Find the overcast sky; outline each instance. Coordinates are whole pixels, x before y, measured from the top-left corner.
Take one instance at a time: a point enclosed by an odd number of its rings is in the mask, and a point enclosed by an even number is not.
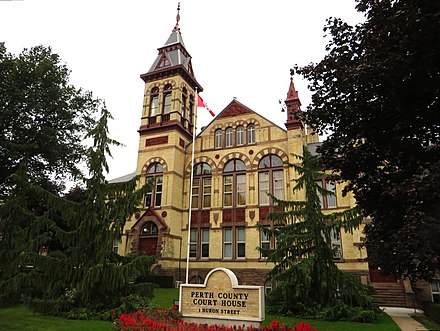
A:
[[[163,46],[175,25],[177,1],[163,0],[127,0],[123,1],[101,0],[28,0],[16,1],[0,0],[0,41],[4,41],[8,50],[17,55],[22,49],[38,45],[51,46],[54,52],[58,53],[71,71],[71,80],[74,85],[92,91],[98,97],[105,100],[115,119],[110,126],[110,136],[124,144],[126,148],[113,148],[114,159],[110,161],[109,179],[125,175],[135,170],[137,158],[138,136],[142,106],[144,82],[138,77],[148,71],[158,53],[157,48]],[[289,83],[289,69],[296,64],[303,65],[323,59],[326,42],[323,30],[326,19],[331,16],[341,18],[351,24],[360,23],[364,17],[355,10],[355,0],[274,0],[270,1],[250,0],[181,0],[180,25],[184,43],[191,56],[196,78],[205,90],[201,95],[210,108],[217,114],[226,107],[235,96],[240,102],[284,128],[286,115],[280,111],[279,99],[285,99]],[[311,102],[306,82],[296,75],[294,81],[304,109]],[[213,118],[203,110],[199,109],[198,128],[207,125]]]

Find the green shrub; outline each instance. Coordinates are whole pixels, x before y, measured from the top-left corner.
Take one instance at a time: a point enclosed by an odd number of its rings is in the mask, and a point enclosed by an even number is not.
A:
[[[428,301],[424,301],[426,302],[423,302],[423,306],[424,314],[428,316],[433,320],[438,323],[440,323],[440,304]]]
[[[355,322],[370,323],[377,319],[380,310],[377,308],[371,307],[373,308],[351,307],[349,305],[339,302],[332,306],[326,307],[318,311],[315,317],[319,319],[330,321],[346,321]]]
[[[67,312],[67,313],[63,314],[65,318],[69,319],[82,320],[96,320],[100,319],[100,315],[95,312],[94,310],[87,308],[74,308]]]
[[[150,275],[148,276],[147,277],[147,281],[158,285],[161,288],[173,288],[174,286],[174,278],[171,276],[162,276],[154,275]]]

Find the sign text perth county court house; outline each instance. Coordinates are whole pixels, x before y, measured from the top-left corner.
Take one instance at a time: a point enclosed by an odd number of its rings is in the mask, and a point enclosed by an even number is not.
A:
[[[205,280],[205,284],[180,284],[180,291],[179,308],[183,317],[188,317],[198,319],[233,320],[239,322],[261,322],[265,318],[264,313],[265,309],[264,304],[264,293],[263,286],[254,286],[238,285],[238,281],[236,276],[231,270],[224,268],[217,268],[210,271]]]

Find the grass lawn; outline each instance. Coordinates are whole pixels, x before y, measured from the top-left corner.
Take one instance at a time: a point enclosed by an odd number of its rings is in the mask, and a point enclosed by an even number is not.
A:
[[[3,331],[50,331],[94,331],[113,331],[115,330],[111,322],[97,321],[67,320],[62,318],[46,316],[34,313],[22,306],[17,307],[1,308],[0,310],[0,330]]]
[[[416,313],[418,314],[415,314],[411,315],[411,317],[423,325],[429,330],[440,330],[440,324],[437,323],[428,317],[422,314]]]
[[[114,330],[113,326],[110,322],[98,321],[90,321],[70,320],[54,317],[45,316],[33,313],[24,307],[20,306],[18,307],[4,308],[0,309],[0,331],[14,331],[18,330],[23,331],[83,331],[93,330],[100,331]],[[316,320],[304,320],[319,331],[354,331],[358,330],[365,331],[399,331],[400,329],[388,315],[384,314],[374,323],[331,322]],[[155,298],[152,300],[152,304],[158,307],[167,308],[173,306],[173,300],[178,299],[178,289],[155,289]],[[280,324],[292,327],[304,319],[280,316],[267,315],[263,324],[267,325],[273,320],[279,320]]]
[[[317,320],[306,320],[299,318],[280,316],[266,315],[266,318],[263,324],[268,325],[273,320],[279,320],[281,325],[286,325],[292,327],[304,320],[319,331],[354,331],[358,330],[365,331],[400,331],[400,329],[388,315],[384,314],[383,313],[375,323],[365,323],[343,322],[332,322]],[[171,307],[174,299],[178,299],[179,295],[178,289],[155,289],[155,297],[152,301],[152,304],[162,308]]]

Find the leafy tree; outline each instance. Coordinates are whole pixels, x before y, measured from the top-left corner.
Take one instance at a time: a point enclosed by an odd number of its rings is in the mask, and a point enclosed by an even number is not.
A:
[[[137,189],[138,177],[126,183],[108,184],[105,180],[104,174],[108,169],[105,155],[110,155],[110,144],[118,144],[108,137],[107,120],[112,117],[103,105],[100,118],[87,136],[94,143],[86,152],[89,175],[85,180],[85,190],[73,190],[67,199],[52,193],[37,184],[29,178],[34,174],[33,164],[28,157],[20,163],[18,171],[10,176],[11,190],[3,205],[0,206],[0,232],[2,236],[0,243],[0,302],[11,301],[11,298],[22,298],[26,305],[38,312],[55,315],[66,315],[70,317],[99,317],[96,313],[108,312],[106,317],[111,317],[110,310],[128,304],[122,300],[127,296],[130,302],[137,301],[141,297],[144,303],[152,294],[152,285],[136,281],[148,274],[152,259],[144,255],[122,257],[112,252],[114,240],[120,240],[125,221],[136,211],[142,196],[146,194],[148,186]],[[48,248],[48,254],[41,254],[41,248]]]
[[[310,81],[309,87],[313,93],[311,105],[307,109],[305,119],[318,133],[327,132],[329,136],[320,149],[324,164],[349,183],[345,191],[353,191],[358,204],[373,221],[366,229],[370,263],[386,271],[416,279],[421,278],[429,279],[433,274],[440,271],[440,242],[437,237],[440,232],[440,101],[440,2],[423,0],[358,0],[357,9],[366,15],[365,22],[354,27],[338,19],[330,18],[324,30],[329,34],[330,40],[327,46],[327,54],[321,62],[300,68],[299,72]]]
[[[0,196],[8,195],[4,190],[10,187],[5,180],[18,170],[19,164],[26,158],[30,180],[41,185],[50,179],[54,186],[66,177],[79,175],[78,165],[85,154],[85,147],[80,143],[93,123],[92,115],[96,112],[98,101],[92,97],[91,93],[76,88],[68,82],[70,73],[57,54],[52,53],[51,49],[41,46],[34,47],[29,50],[25,49],[20,55],[14,56],[6,51],[5,43],[0,43],[0,129],[2,136],[0,143]]]
[[[326,175],[320,171],[322,167],[318,155],[312,155],[305,146],[302,156],[295,155],[303,164],[289,164],[299,175],[298,179],[294,179],[295,184],[293,191],[305,192],[305,201],[288,201],[280,200],[272,196],[274,200],[284,211],[270,213],[268,217],[275,225],[271,228],[263,226],[261,230],[276,238],[276,248],[272,250],[262,250],[275,265],[269,276],[277,285],[268,298],[268,306],[279,313],[307,314],[340,303],[346,304],[350,306],[370,306],[372,298],[369,287],[363,285],[353,276],[338,269],[333,260],[333,250],[331,244],[331,230],[340,231],[340,227],[349,230],[358,227],[363,217],[356,208],[330,214],[322,214],[319,194],[325,197],[333,193],[318,185],[317,181]]]

